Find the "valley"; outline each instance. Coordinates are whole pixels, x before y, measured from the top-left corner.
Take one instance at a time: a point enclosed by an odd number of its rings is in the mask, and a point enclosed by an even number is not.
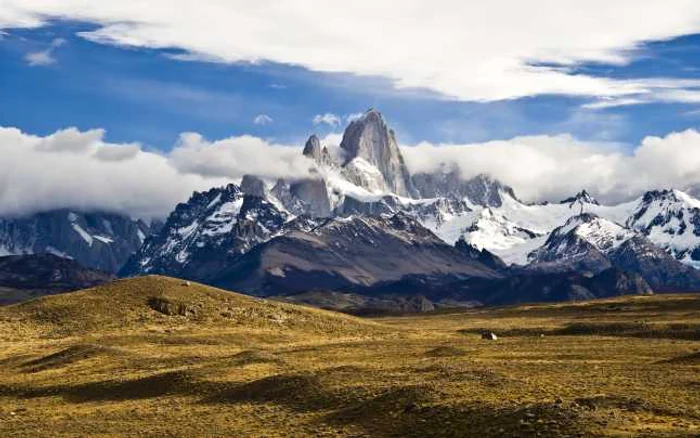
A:
[[[442,436],[446,437],[557,436],[696,436],[700,431],[700,295],[628,296],[588,302],[437,311],[423,314],[364,319],[305,307],[249,297],[167,277],[149,276],[117,281],[75,293],[52,296],[0,308],[0,435],[4,437],[45,436],[317,436]],[[497,333],[497,341],[482,340],[482,329]]]

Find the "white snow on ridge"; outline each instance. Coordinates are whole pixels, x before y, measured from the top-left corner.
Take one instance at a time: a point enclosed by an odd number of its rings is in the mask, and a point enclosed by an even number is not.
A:
[[[608,252],[617,248],[625,242],[635,236],[635,232],[611,221],[603,218],[596,218],[588,222],[574,221],[569,221],[565,227],[558,231],[558,234],[563,235],[571,231],[577,236],[590,243],[603,252]]]
[[[567,204],[558,204],[554,203],[527,205],[502,192],[502,205],[498,207],[485,207],[474,205],[469,205],[474,211],[448,217],[439,225],[427,221],[423,224],[448,243],[454,244],[460,237],[464,237],[466,241],[480,249],[486,249],[502,258],[508,264],[527,264],[527,254],[544,244],[549,234],[566,223],[569,219],[582,213],[578,206],[571,207]],[[592,204],[584,204],[583,211],[597,215],[613,223],[625,223],[641,200],[638,200],[614,206],[608,206]],[[595,233],[593,227],[583,228],[582,232]],[[616,234],[611,230],[600,230],[601,233]]]
[[[93,237],[78,224],[74,222],[71,225],[75,232],[79,234],[84,241],[91,247],[93,245],[94,241],[93,242]]]
[[[110,244],[114,242],[114,240],[108,237],[96,235],[91,236],[96,240],[97,240],[106,244]]]
[[[73,260],[73,257],[72,257],[66,253],[59,250],[51,246],[47,246],[46,248],[46,252],[55,256],[67,259]]]

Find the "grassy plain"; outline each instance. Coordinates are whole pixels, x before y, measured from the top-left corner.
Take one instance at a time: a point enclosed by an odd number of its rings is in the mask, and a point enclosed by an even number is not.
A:
[[[367,320],[309,308],[256,299],[163,277],[145,277],[111,283],[103,287],[0,307],[0,437],[73,436],[129,437],[256,436],[413,436],[417,437],[562,436],[698,436],[700,432],[700,295],[631,297],[575,304],[537,305],[436,313]],[[482,340],[479,333],[483,328],[499,335],[498,341]]]

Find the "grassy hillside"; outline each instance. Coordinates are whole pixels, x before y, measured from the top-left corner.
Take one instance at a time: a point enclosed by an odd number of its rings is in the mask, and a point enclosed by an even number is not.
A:
[[[137,278],[120,280],[101,286],[73,293],[50,296],[10,306],[0,307],[0,324],[4,324],[2,332],[11,338],[17,329],[52,337],[75,335],[97,335],[115,332],[136,331],[148,332],[173,330],[180,331],[258,329],[289,333],[313,333],[342,336],[362,334],[379,329],[376,324],[336,313],[259,299],[214,288],[199,284],[161,276],[148,276]]]
[[[163,277],[144,277],[67,295],[50,297],[0,309],[0,436],[291,436],[498,436],[698,436],[700,421],[700,296],[629,297],[588,303],[513,307],[366,320],[292,305],[264,301]],[[481,340],[480,329],[492,330],[500,336],[498,341]]]

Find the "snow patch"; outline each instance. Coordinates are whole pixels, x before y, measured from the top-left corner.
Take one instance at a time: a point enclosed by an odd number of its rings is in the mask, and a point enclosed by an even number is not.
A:
[[[88,244],[88,246],[92,247],[93,243],[93,237],[78,224],[74,222],[71,225],[75,232],[79,234],[84,241]]]

